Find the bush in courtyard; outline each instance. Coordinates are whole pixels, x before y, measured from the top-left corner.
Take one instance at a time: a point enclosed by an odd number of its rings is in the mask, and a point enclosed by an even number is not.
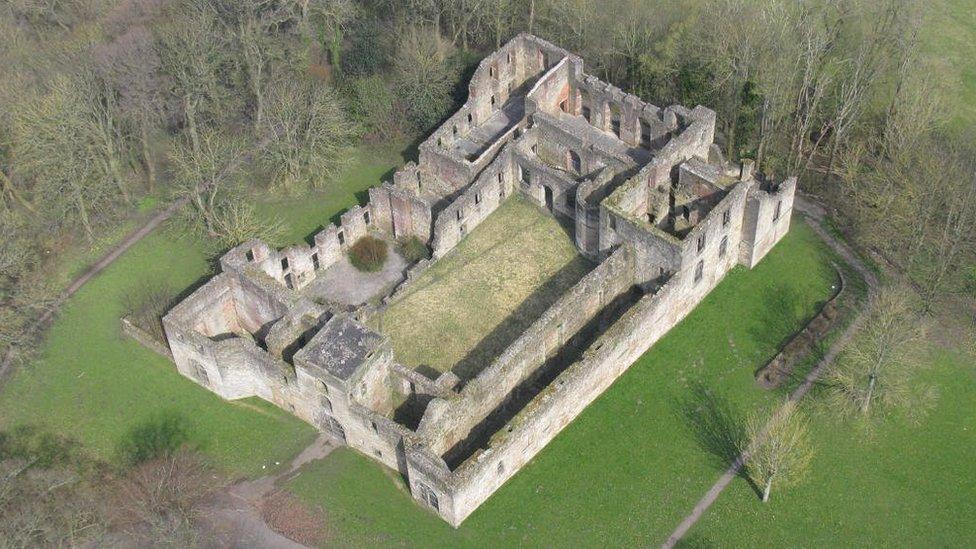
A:
[[[421,260],[429,258],[430,254],[427,247],[422,240],[415,236],[401,237],[397,242],[398,253],[409,263],[414,263]]]
[[[383,241],[370,236],[366,236],[359,239],[349,250],[349,258],[352,265],[361,271],[368,272],[372,272],[379,271],[385,263],[387,256],[387,244]]]

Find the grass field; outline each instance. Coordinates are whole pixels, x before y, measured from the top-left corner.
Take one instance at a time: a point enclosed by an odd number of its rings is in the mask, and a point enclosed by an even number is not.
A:
[[[623,546],[660,544],[725,467],[724,462],[701,447],[706,435],[697,419],[713,411],[732,410],[735,414],[757,406],[775,404],[782,395],[761,390],[754,382],[754,370],[772,356],[780,342],[798,327],[829,295],[836,276],[828,262],[830,255],[805,224],[797,221],[789,235],[752,272],[738,267],[687,318],[663,338],[533,460],[498,491],[456,531],[412,503],[398,476],[351,451],[340,451],[306,469],[290,485],[299,496],[324,510],[332,544],[363,546],[394,545],[424,546],[437,545]]]
[[[693,545],[737,546],[752,545],[759,541],[768,546],[809,547],[841,546],[936,547],[973,547],[976,543],[976,482],[973,472],[976,441],[976,374],[971,357],[932,347],[922,379],[935,385],[940,393],[935,407],[917,424],[902,418],[889,418],[877,431],[865,431],[863,427],[840,421],[812,406],[811,437],[817,449],[808,478],[801,484],[777,494],[763,505],[744,481],[735,481],[688,536]]]
[[[429,368],[441,372],[453,369],[463,379],[469,379],[497,356],[526,329],[567,289],[577,282],[592,266],[577,250],[572,240],[551,215],[543,212],[519,195],[509,199],[471,233],[447,256],[435,264],[412,283],[406,293],[378,318],[372,321],[392,338],[396,359],[405,365]]]
[[[273,406],[252,399],[228,404],[180,375],[171,363],[119,334],[118,320],[125,308],[126,296],[146,285],[164,285],[178,292],[211,275],[205,244],[190,238],[179,238],[170,231],[160,231],[140,242],[68,302],[49,332],[36,361],[16,373],[0,391],[0,429],[29,424],[73,438],[97,458],[112,461],[117,457],[118,448],[132,428],[175,415],[184,422],[191,441],[201,447],[223,470],[231,474],[254,475],[287,460],[314,438],[314,429]],[[380,176],[402,161],[394,149],[361,149],[337,184],[327,192],[260,206],[263,212],[288,212],[284,220],[290,240],[300,240],[357,199],[357,193],[380,181]]]

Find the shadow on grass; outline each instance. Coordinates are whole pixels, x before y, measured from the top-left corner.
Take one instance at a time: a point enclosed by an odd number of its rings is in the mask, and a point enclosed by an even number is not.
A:
[[[759,343],[762,347],[775,349],[777,353],[792,339],[796,332],[802,328],[803,310],[805,304],[798,290],[792,286],[782,282],[777,282],[763,297],[764,307],[763,314],[758,316],[758,324],[750,329],[750,337]],[[819,311],[819,303],[814,310]]]
[[[548,279],[519,304],[514,310],[459,361],[451,370],[465,383],[473,378],[510,345],[571,287],[593,268],[592,263],[582,256],[577,256]]]
[[[684,537],[676,543],[675,547],[679,549],[706,549],[716,546],[710,539],[699,534],[692,534]]]
[[[698,381],[692,385],[688,394],[677,404],[677,408],[699,446],[712,458],[712,462],[716,469],[723,471],[733,463],[743,448],[746,437],[745,416],[725,398]]]
[[[167,411],[152,416],[131,427],[118,444],[117,452],[120,462],[129,466],[139,464],[176,450],[181,446],[190,442],[190,431],[189,424],[184,415],[174,411]]]

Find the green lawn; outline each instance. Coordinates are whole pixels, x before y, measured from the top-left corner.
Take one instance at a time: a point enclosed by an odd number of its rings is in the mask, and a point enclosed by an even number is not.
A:
[[[168,415],[182,418],[191,437],[222,469],[231,474],[255,475],[278,461],[284,463],[314,438],[314,429],[275,407],[255,399],[227,403],[178,374],[173,364],[119,334],[118,322],[127,295],[146,284],[163,284],[180,291],[211,275],[205,244],[193,239],[177,237],[173,231],[159,231],[140,242],[69,301],[50,330],[36,361],[15,373],[0,393],[0,429],[27,424],[74,438],[97,459],[114,460],[120,444],[132,428]],[[352,163],[332,190],[261,207],[263,211],[284,211],[288,235],[298,241],[357,200],[355,194],[380,181],[380,176],[402,161],[393,149],[359,149]]]
[[[453,369],[463,379],[470,378],[486,366],[539,317],[561,295],[593,267],[579,254],[574,243],[555,219],[519,195],[514,195],[460,242],[458,246],[414,281],[406,292],[379,317],[371,321],[392,338],[397,361],[412,367],[428,367],[440,372]]]
[[[782,395],[761,390],[754,382],[754,370],[773,355],[779,343],[802,324],[830,294],[835,275],[828,261],[830,254],[805,224],[797,220],[790,234],[752,271],[737,267],[696,310],[654,346],[543,451],[484,504],[456,531],[412,502],[398,477],[352,451],[340,451],[306,469],[290,486],[301,498],[323,508],[332,542],[338,545],[452,545],[611,546],[660,544],[724,469],[724,462],[703,449],[704,432],[699,421],[709,412],[727,410],[736,415],[756,406],[774,404]]]
[[[688,540],[724,546],[751,545],[758,541],[769,546],[809,547],[842,546],[967,547],[976,546],[976,478],[972,475],[976,454],[976,369],[970,359],[946,350],[932,349],[929,359],[931,366],[921,377],[937,386],[940,394],[936,406],[919,424],[892,417],[876,431],[866,432],[863,427],[840,421],[822,411],[811,417],[811,435],[817,450],[809,476],[803,483],[775,495],[764,506],[744,481],[735,481],[692,532]]]

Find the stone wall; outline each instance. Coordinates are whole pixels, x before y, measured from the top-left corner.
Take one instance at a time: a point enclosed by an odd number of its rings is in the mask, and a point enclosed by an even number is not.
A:
[[[392,219],[405,215],[411,216],[411,221],[404,226],[416,227],[416,234],[425,241],[429,236],[429,207],[421,200],[411,197],[402,203],[392,199],[390,195],[397,191],[387,186],[370,189],[370,197],[377,199],[374,204],[372,200],[365,206],[355,206],[340,215],[340,225],[330,224],[314,236],[312,245],[301,243],[277,250],[258,240],[249,241],[230,250],[220,260],[224,272],[241,272],[247,268],[255,268],[288,289],[300,289],[315,279],[317,271],[326,269],[341,259],[343,253],[358,240],[374,230],[392,236]]]
[[[432,216],[431,205],[422,198],[413,193],[387,184],[382,186],[370,188],[369,193],[369,204],[374,216],[374,226],[384,234],[395,239],[404,237],[415,236],[427,244],[432,236]]]
[[[120,319],[120,328],[123,333],[134,340],[153,351],[170,360],[173,360],[173,356],[165,342],[160,341],[147,331],[133,323],[127,316]]]
[[[791,177],[779,185],[765,184],[757,184],[750,190],[745,217],[744,232],[740,254],[740,262],[750,268],[756,265],[789,230],[797,178]]]
[[[431,245],[434,260],[443,256],[456,246],[458,242],[498,208],[505,199],[512,195],[514,187],[513,164],[509,144],[498,156],[495,162],[488,166],[467,189],[439,213],[434,224],[434,235]]]
[[[477,423],[502,402],[518,384],[525,380],[596,314],[633,284],[634,257],[631,251],[624,246],[585,276],[558,300],[494,361],[465,386],[458,397],[450,400],[436,399],[429,405],[418,429],[418,435],[429,443],[432,452],[442,454],[466,438]]]

